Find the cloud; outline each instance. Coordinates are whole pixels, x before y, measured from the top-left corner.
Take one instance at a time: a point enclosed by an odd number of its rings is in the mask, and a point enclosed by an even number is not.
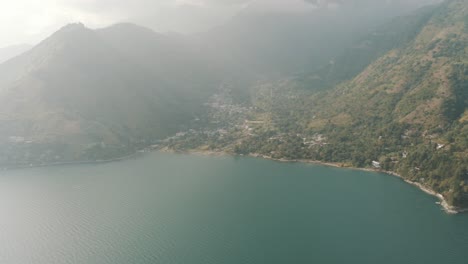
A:
[[[67,23],[82,22],[89,27],[93,28],[102,27],[119,22],[134,22],[161,32],[167,31],[190,32],[201,31],[222,23],[242,10],[254,12],[302,12],[322,7],[335,7],[347,5],[363,6],[391,2],[419,2],[440,1],[438,0],[39,0],[0,0],[0,47],[12,44],[23,43],[35,43],[44,38]]]
[[[202,30],[210,25],[217,24],[235,14],[247,3],[253,0],[130,0],[58,0],[64,5],[83,12],[110,17],[116,22],[125,21],[139,23],[151,27],[157,31],[175,31],[190,32]],[[82,21],[86,24],[86,21]]]
[[[33,0],[18,0],[14,1],[0,1],[0,47],[20,43],[35,43],[65,24],[80,21],[84,21],[88,24],[95,26],[105,25],[112,22],[115,17],[109,13],[105,13],[89,12],[84,9],[76,8],[68,3],[68,0],[64,1],[56,0],[43,0],[39,1]],[[85,0],[82,2],[88,2]]]
[[[173,31],[190,32],[202,30],[215,24],[220,23],[236,13],[247,3],[252,0],[40,0],[1,0],[0,5],[0,47],[23,42],[34,43],[42,39],[65,24],[79,21],[92,28],[102,27],[119,22],[130,22],[139,23],[159,31]]]
[[[235,5],[242,5],[249,2],[252,2],[252,0],[199,0],[201,1],[208,5],[226,5],[230,6]],[[187,1],[192,1],[190,0],[184,0]]]
[[[288,13],[307,12],[315,8],[303,0],[255,0],[249,2],[246,6],[250,12],[259,12],[264,13],[268,12],[281,13]]]
[[[318,7],[330,7],[345,6],[360,7],[379,6],[384,7],[390,5],[397,5],[409,7],[413,7],[412,8],[423,5],[437,3],[443,0],[303,0]]]

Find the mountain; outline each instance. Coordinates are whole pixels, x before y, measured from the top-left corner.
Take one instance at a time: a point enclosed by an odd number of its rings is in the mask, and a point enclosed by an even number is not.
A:
[[[181,93],[181,96],[193,98],[202,96],[211,95],[212,90],[208,88],[215,85],[224,79],[219,69],[222,67],[222,62],[218,59],[212,56],[207,52],[202,52],[199,46],[194,43],[184,35],[168,34],[159,34],[154,32],[149,29],[132,24],[125,23],[98,30],[97,33],[106,44],[130,61],[138,64],[152,75],[168,84]]]
[[[312,1],[317,5],[306,12],[273,12],[261,13],[246,10],[227,23],[210,31],[192,36],[160,34],[134,24],[118,24],[107,28],[92,30],[80,24],[67,25],[36,46],[0,65],[0,165],[8,167],[67,162],[104,160],[121,157],[153,144],[176,149],[199,149],[258,155],[279,159],[305,159],[339,163],[343,166],[372,167],[399,173],[406,179],[442,194],[454,208],[468,207],[468,77],[466,0],[451,0],[407,14],[419,1],[388,1],[383,6],[364,0],[352,2],[338,1],[325,5],[323,1]]]
[[[343,166],[377,168],[398,173],[405,179],[443,195],[448,203],[455,209],[468,207],[468,61],[466,50],[468,39],[468,21],[466,17],[467,0],[450,0],[438,5],[424,8],[410,15],[401,17],[379,27],[356,41],[325,65],[276,82],[264,82],[251,89],[251,108],[242,114],[232,114],[228,111],[220,112],[216,103],[207,123],[220,124],[212,129],[212,136],[206,137],[206,132],[195,132],[168,143],[168,147],[176,149],[193,148],[263,156],[278,159],[298,160],[303,159],[337,163]],[[225,109],[236,109],[237,105],[231,105],[224,99]]]
[[[32,45],[22,44],[20,45],[16,45],[0,48],[0,64],[14,57],[23,53],[32,48]]]
[[[353,1],[349,3],[345,1],[334,1],[342,3],[337,7],[319,6],[315,8],[305,8],[303,1],[291,1],[290,5],[284,6],[281,1],[261,0],[253,2],[240,13],[226,23],[207,32],[202,33],[196,36],[211,52],[215,52],[216,56],[247,69],[256,76],[263,76],[267,78],[288,76],[309,69],[317,69],[330,61],[330,59],[341,53],[357,40],[374,30],[379,25],[393,18],[410,12],[423,5],[434,2],[430,0],[399,1]],[[273,8],[275,2],[277,6]]]
[[[26,53],[0,65],[0,111],[1,115],[0,132],[3,136],[2,163],[28,162],[37,158],[37,152],[51,152],[41,161],[88,159],[98,155],[102,158],[115,156],[120,152],[131,152],[136,142],[148,142],[165,137],[176,132],[195,116],[209,90],[217,87],[216,78],[205,78],[216,74],[216,70],[204,65],[205,58],[181,45],[179,41],[133,25],[119,25],[106,29],[93,31],[80,24],[72,24],[63,28]],[[107,153],[93,153],[101,151],[105,144]]]
[[[383,16],[381,12],[357,11],[352,8],[315,10],[304,12],[274,12],[262,13],[248,8],[224,25],[205,33],[189,36],[173,34],[160,34],[134,24],[124,23],[92,31],[81,24],[69,24],[28,51],[0,65],[0,164],[21,164],[84,160],[105,159],[123,155],[185,129],[206,111],[204,105],[213,94],[228,87],[235,102],[245,104],[249,103],[250,87],[261,78],[274,78],[307,68],[313,68],[326,62],[335,54],[343,50],[354,38],[367,32],[377,23],[403,11],[389,8]],[[353,12],[359,15],[350,22]]]
[[[465,44],[468,40],[465,17],[463,13],[464,1],[448,1],[447,3],[434,10],[428,21],[408,44],[403,43],[381,56],[350,81],[342,84],[339,88],[334,90],[333,101],[336,107],[334,112],[350,111],[360,118],[378,117],[382,119],[391,118],[402,123],[421,125],[424,129],[433,129],[439,127],[445,127],[453,122],[459,121],[462,117],[467,106],[466,81],[466,59]],[[358,98],[363,99],[366,103],[366,108],[353,104],[353,109],[344,106]],[[324,110],[329,115],[333,115],[332,111]]]
[[[348,162],[356,167],[371,166],[373,161],[379,162],[382,168],[400,173],[406,178],[443,194],[453,206],[464,207],[468,205],[468,98],[468,60],[465,43],[468,43],[468,25],[465,12],[467,4],[466,0],[451,0],[435,8],[424,10],[411,19],[404,19],[396,22],[396,28],[400,28],[398,38],[391,37],[391,41],[378,44],[378,51],[372,45],[381,41],[371,42],[364,46],[368,56],[356,57],[362,54],[354,48],[337,60],[330,71],[336,79],[327,83],[341,82],[331,89],[311,94],[309,98],[294,102],[288,100],[276,103],[276,118],[282,127],[292,122],[298,124],[297,131],[324,135],[327,139],[327,145],[311,148],[310,158],[336,162]],[[300,82],[292,85],[286,84],[290,89],[296,85],[301,89],[314,88]],[[287,116],[287,122],[280,119],[285,110],[284,103],[291,114]],[[345,57],[356,63],[356,68],[348,67]],[[394,36],[394,23],[387,32],[388,36]],[[397,25],[406,20],[407,28]],[[365,59],[371,59],[371,63],[365,67]],[[343,64],[349,72],[339,70]],[[384,33],[383,39],[388,39]]]
[[[326,89],[352,78],[361,72],[371,63],[391,50],[406,45],[411,42],[416,34],[418,34],[432,16],[437,6],[431,5],[422,8],[409,15],[400,16],[387,23],[379,26],[369,34],[361,38],[357,41],[349,46],[344,52],[332,58],[330,62],[319,68],[312,71],[305,71],[296,76],[304,86],[304,88],[311,89]]]
[[[409,43],[393,49],[379,58],[351,80],[341,84],[337,88],[317,96],[321,99],[314,100],[314,119],[309,125],[320,131],[325,131],[336,140],[336,146],[328,148],[330,152],[323,157],[327,159],[351,160],[354,165],[370,164],[370,160],[379,160],[385,169],[397,171],[412,181],[425,185],[443,194],[454,205],[464,207],[468,206],[468,167],[468,125],[467,121],[468,97],[468,59],[465,48],[468,41],[466,16],[463,11],[466,6],[466,1],[449,1],[434,11],[427,23]]]

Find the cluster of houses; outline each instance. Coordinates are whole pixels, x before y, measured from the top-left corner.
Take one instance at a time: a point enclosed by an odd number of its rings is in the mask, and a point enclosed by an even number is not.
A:
[[[303,144],[310,147],[317,145],[322,146],[329,144],[324,141],[326,141],[326,137],[325,137],[321,134],[316,134],[311,138],[313,139],[308,140],[308,139],[303,137]],[[301,136],[299,133],[298,136]]]

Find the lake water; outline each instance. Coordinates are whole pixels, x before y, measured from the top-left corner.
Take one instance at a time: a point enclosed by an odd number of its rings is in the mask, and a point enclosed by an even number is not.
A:
[[[135,159],[105,164],[60,166],[0,172],[0,264],[65,264],[69,263],[98,264],[139,264],[148,263],[205,264],[344,263],[348,264],[425,263],[468,263],[468,214],[448,215],[436,204],[436,199],[394,177],[377,173],[340,169],[314,165],[281,163],[254,158],[212,157],[159,153],[155,152]]]

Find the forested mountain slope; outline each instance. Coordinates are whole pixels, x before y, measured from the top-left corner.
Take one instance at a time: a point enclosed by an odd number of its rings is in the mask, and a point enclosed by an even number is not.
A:
[[[408,43],[404,41],[379,58],[351,80],[337,85],[335,89],[313,94],[300,104],[288,103],[292,110],[296,104],[302,106],[296,111],[289,111],[293,120],[296,119],[297,131],[323,134],[328,138],[326,146],[308,148],[311,152],[303,154],[315,159],[338,162],[348,162],[355,166],[370,166],[373,161],[378,161],[384,169],[397,171],[412,180],[431,187],[447,196],[452,204],[465,207],[468,203],[468,127],[467,117],[468,97],[468,60],[467,51],[468,35],[466,15],[467,4],[466,0],[453,0],[445,3],[436,9],[423,15],[427,21]]]
[[[320,70],[274,83],[266,82],[252,89],[252,104],[254,108],[239,115],[213,113],[212,118],[219,121],[220,125],[213,134],[202,133],[204,139],[199,141],[196,133],[171,141],[168,146],[176,149],[195,148],[229,151],[241,154],[255,154],[274,158],[297,159],[309,159],[340,163],[344,166],[371,167],[398,172],[405,178],[442,193],[449,203],[457,207],[468,207],[468,61],[467,52],[468,34],[466,13],[468,5],[466,0],[451,0],[437,6],[423,9],[410,16],[397,19],[364,38]],[[238,124],[234,126],[222,121],[230,118]]]
[[[372,160],[380,161],[383,168],[400,172],[411,180],[427,185],[449,197],[453,204],[466,206],[468,201],[468,124],[467,120],[468,96],[468,60],[467,51],[468,35],[466,15],[467,1],[461,0],[449,1],[437,8],[427,23],[411,42],[388,52],[350,81],[341,84],[331,91],[316,96],[313,109],[314,120],[310,120],[309,127],[327,134],[336,141],[334,146],[326,147],[321,157],[328,160],[349,160],[356,166],[365,166]]]
[[[218,80],[209,76],[218,75],[214,69],[202,66],[204,57],[187,49],[176,40],[133,25],[119,25],[108,29],[93,31],[80,24],[72,24],[63,28],[25,54],[0,65],[0,119],[1,148],[0,161],[4,164],[46,162],[81,159],[109,158],[133,151],[138,142],[150,144],[151,140],[165,137],[183,128],[185,124],[193,118],[204,101],[216,89]]]

